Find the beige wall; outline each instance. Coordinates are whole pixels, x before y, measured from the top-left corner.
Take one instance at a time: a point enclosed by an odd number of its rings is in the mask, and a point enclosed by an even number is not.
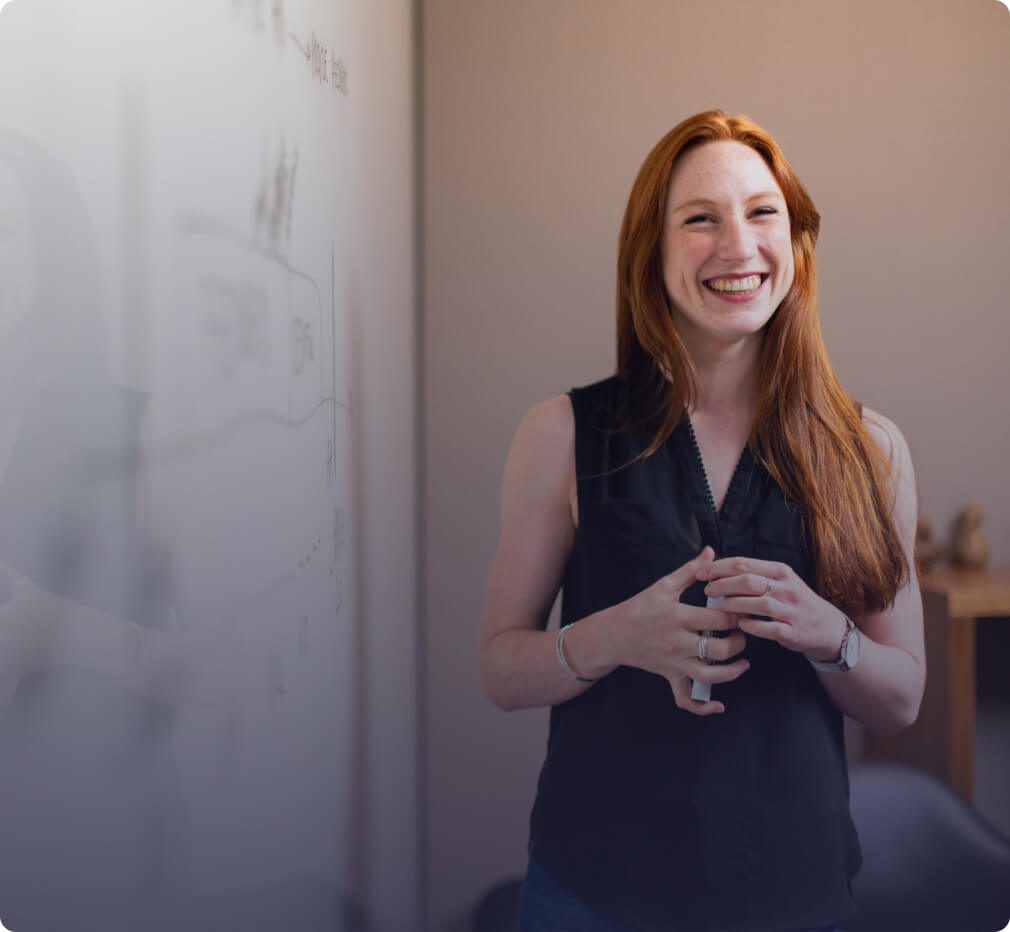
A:
[[[544,712],[503,714],[479,695],[475,653],[484,582],[496,539],[501,468],[516,424],[530,404],[609,374],[614,362],[613,292],[617,229],[634,174],[652,143],[684,116],[712,106],[751,115],[779,139],[823,215],[818,267],[823,328],[835,364],[850,393],[894,418],[908,437],[918,472],[923,512],[945,530],[960,504],[981,502],[996,562],[1010,562],[1010,497],[1004,477],[1010,448],[1005,355],[1010,338],[1010,316],[1005,283],[1010,225],[1010,104],[1010,14],[995,0],[896,0],[835,3],[800,0],[508,0],[431,0],[423,5],[424,466],[427,714],[427,876],[430,926],[444,926],[492,882],[523,867],[528,813],[547,732]]]
[[[350,97],[358,100],[353,127],[355,178],[351,253],[361,273],[349,282],[355,398],[355,486],[357,494],[358,620],[356,710],[361,730],[354,801],[357,819],[352,868],[357,896],[374,929],[417,929],[423,901],[419,866],[421,794],[419,730],[423,728],[419,676],[417,523],[418,499],[416,280],[417,276],[416,193],[416,6],[412,0],[373,0],[367,4],[350,2],[351,28],[361,47],[360,67],[349,77]]]

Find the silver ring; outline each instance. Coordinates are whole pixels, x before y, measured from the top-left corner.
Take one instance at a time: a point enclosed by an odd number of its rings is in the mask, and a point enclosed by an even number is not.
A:
[[[762,596],[767,596],[771,593],[772,587],[772,581],[769,577],[766,581],[767,585],[765,590]]]
[[[708,635],[704,633],[700,633],[700,637],[697,651],[699,659],[704,662],[707,662],[706,649],[707,647]]]

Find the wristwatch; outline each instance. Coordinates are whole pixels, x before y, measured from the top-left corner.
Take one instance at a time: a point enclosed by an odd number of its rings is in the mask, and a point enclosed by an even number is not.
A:
[[[827,672],[845,672],[853,668],[858,660],[860,644],[860,632],[851,619],[846,615],[845,619],[847,627],[841,643],[840,658],[837,662],[826,662],[813,659],[809,655],[805,655],[816,670]]]

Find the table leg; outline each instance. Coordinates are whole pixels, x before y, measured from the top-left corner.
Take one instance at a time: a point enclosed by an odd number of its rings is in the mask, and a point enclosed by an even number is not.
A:
[[[951,618],[948,627],[946,676],[949,707],[948,744],[950,757],[949,782],[969,803],[974,801],[974,764],[976,709],[976,620],[972,618]]]

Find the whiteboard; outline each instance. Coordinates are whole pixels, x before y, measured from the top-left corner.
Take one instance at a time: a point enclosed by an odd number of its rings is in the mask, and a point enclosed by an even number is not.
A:
[[[0,422],[0,587],[4,662],[0,662],[0,918],[10,928],[338,928],[354,924],[355,757],[361,743],[355,708],[361,635],[355,624],[357,515],[353,490],[355,407],[350,308],[362,277],[388,271],[362,268],[355,242],[354,82],[362,67],[353,3],[318,0],[179,0],[171,4],[132,0],[12,0],[0,10],[0,320],[4,338]]]

